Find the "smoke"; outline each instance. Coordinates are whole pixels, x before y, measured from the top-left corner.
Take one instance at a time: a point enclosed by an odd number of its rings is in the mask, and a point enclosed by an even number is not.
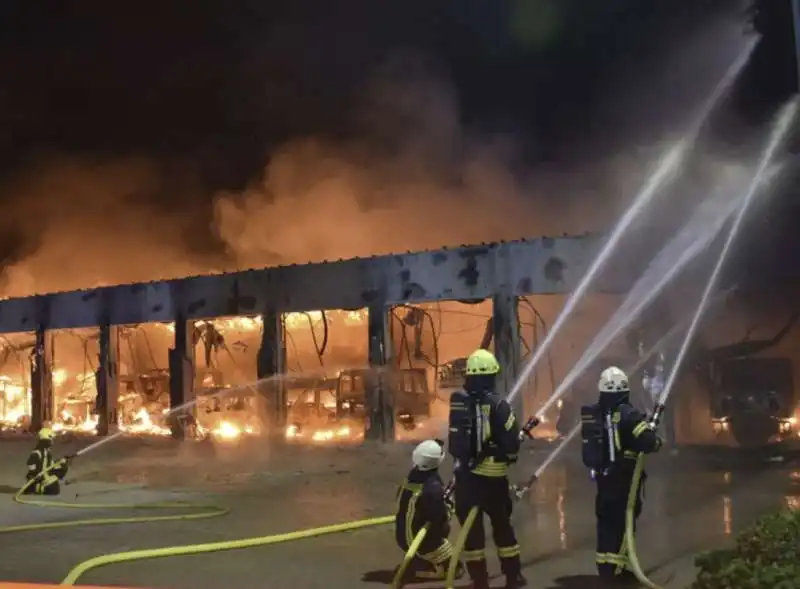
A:
[[[640,147],[605,154],[571,169],[556,165],[522,166],[514,136],[471,133],[461,120],[456,93],[445,74],[419,56],[406,53],[393,57],[369,79],[354,106],[353,135],[345,139],[306,137],[290,141],[272,153],[260,179],[243,192],[215,194],[210,205],[198,182],[176,183],[169,169],[148,159],[105,160],[70,157],[51,158],[31,166],[1,190],[11,204],[0,221],[5,237],[0,243],[4,264],[0,288],[6,297],[238,269],[327,260],[520,238],[602,230],[609,226],[641,180],[654,154]],[[182,207],[164,205],[175,200]]]
[[[166,215],[153,202],[166,183],[161,172],[152,162],[132,159],[109,161],[59,157],[37,163],[21,173],[3,192],[9,202],[0,221],[3,231],[15,235],[23,249],[11,250],[5,262],[2,287],[4,296],[18,296],[135,281],[143,281],[209,270],[193,262],[182,239],[186,224],[180,216]]]
[[[558,182],[544,173],[531,178],[514,172],[515,146],[510,136],[472,136],[462,126],[454,90],[425,61],[408,54],[393,59],[370,81],[357,113],[358,140],[328,141],[313,138],[294,140],[273,154],[260,183],[241,195],[222,194],[215,200],[215,220],[219,234],[239,266],[252,267],[265,264],[294,263],[414,250],[596,229],[591,217],[574,214],[580,195],[557,189]]]

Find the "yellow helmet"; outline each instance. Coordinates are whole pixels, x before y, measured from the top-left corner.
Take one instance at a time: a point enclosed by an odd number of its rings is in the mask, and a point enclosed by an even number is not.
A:
[[[53,440],[54,436],[53,430],[48,427],[42,427],[38,433],[38,440]]]
[[[468,357],[466,367],[466,375],[496,375],[500,370],[499,364],[493,353],[484,349],[478,349]]]

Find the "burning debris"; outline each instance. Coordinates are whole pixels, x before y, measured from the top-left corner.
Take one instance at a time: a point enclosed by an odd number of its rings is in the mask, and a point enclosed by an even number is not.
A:
[[[293,443],[351,443],[363,440],[368,390],[378,378],[394,399],[397,438],[415,439],[439,427],[444,417],[438,410],[451,385],[441,374],[449,359],[462,357],[483,341],[490,310],[483,305],[468,305],[452,302],[420,307],[401,306],[391,311],[394,365],[378,370],[364,368],[368,352],[367,315],[366,309],[300,312],[284,314],[285,374],[271,382],[254,383],[257,370],[257,351],[261,345],[263,319],[259,316],[194,321],[196,405],[188,412],[170,414],[168,351],[174,344],[174,323],[122,326],[116,331],[119,367],[118,429],[133,435],[169,436],[177,420],[189,438],[234,442],[248,436],[264,435],[272,413],[279,404],[285,420],[284,439]],[[51,364],[54,399],[54,431],[94,434],[98,428],[97,383],[99,344],[97,331],[67,330],[48,334],[52,339],[53,358]],[[23,430],[29,428],[32,405],[30,381],[31,355],[36,338],[29,334],[0,344],[0,426]],[[442,329],[442,315],[447,312],[450,331]]]

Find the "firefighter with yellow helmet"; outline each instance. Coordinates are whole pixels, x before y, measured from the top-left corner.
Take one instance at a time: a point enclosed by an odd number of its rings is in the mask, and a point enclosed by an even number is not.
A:
[[[37,444],[30,454],[27,460],[27,470],[26,481],[35,481],[25,489],[25,494],[60,495],[60,482],[67,474],[69,458],[63,458],[54,462],[52,454],[52,448],[54,433],[48,424],[39,430]]]
[[[496,357],[489,350],[479,349],[468,356],[463,390],[454,392],[450,399],[448,448],[455,461],[455,512],[462,526],[472,508],[479,508],[479,514],[467,535],[463,555],[464,561],[474,589],[489,589],[489,579],[485,551],[484,513],[489,517],[502,571],[506,579],[506,589],[516,589],[525,585],[526,581],[521,573],[520,549],[511,520],[512,508],[511,488],[508,478],[509,466],[516,462],[521,443],[519,423],[509,403],[496,393],[495,383],[500,367]]]

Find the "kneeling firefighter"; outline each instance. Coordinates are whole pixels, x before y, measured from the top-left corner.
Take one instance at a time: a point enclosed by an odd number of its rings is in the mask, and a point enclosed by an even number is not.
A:
[[[583,406],[581,410],[582,458],[585,466],[590,469],[597,486],[595,509],[597,521],[597,546],[596,561],[598,573],[601,579],[614,583],[626,584],[636,579],[630,570],[625,545],[625,524],[628,496],[634,482],[633,475],[637,458],[640,453],[650,453],[659,450],[662,442],[648,422],[645,415],[631,406],[629,398],[630,392],[627,375],[619,368],[612,366],[602,371],[598,385],[600,401],[596,404]],[[642,487],[647,475],[643,474],[637,485],[634,518],[638,518],[642,508]]]
[[[511,521],[512,508],[511,487],[507,476],[510,465],[516,462],[521,443],[517,419],[509,404],[495,393],[495,380],[500,368],[495,356],[485,349],[479,349],[468,357],[464,390],[454,392],[450,399],[449,433],[448,448],[455,460],[455,508],[458,519],[463,524],[472,508],[479,508],[479,513],[467,535],[463,555],[467,570],[473,582],[474,589],[488,589],[489,581],[485,552],[484,512],[489,517],[507,589],[515,589],[527,584],[521,573],[520,550]]]
[[[412,453],[412,468],[403,484],[399,487],[397,497],[397,512],[395,520],[395,533],[398,546],[406,552],[420,529],[427,525],[428,529],[416,556],[407,572],[406,581],[415,581],[442,580],[446,578],[447,566],[453,554],[453,548],[448,539],[450,528],[449,522],[451,509],[445,491],[445,487],[438,471],[445,455],[442,443],[436,440],[428,440],[419,444]],[[460,578],[463,574],[463,567],[459,565],[456,575]]]
[[[25,494],[60,495],[60,481],[67,475],[69,458],[63,458],[57,461],[53,460],[51,448],[53,443],[54,433],[49,427],[44,427],[39,431],[37,444],[30,454],[27,460],[27,481],[35,480],[35,482],[26,488]]]

